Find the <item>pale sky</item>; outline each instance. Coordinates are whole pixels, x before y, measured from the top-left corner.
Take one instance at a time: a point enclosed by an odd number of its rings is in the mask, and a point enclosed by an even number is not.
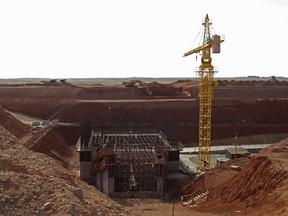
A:
[[[221,45],[221,53],[213,55],[212,63],[219,71],[215,77],[238,77],[251,75],[260,76],[277,76],[288,77],[288,0],[161,0],[44,0],[0,0],[0,78],[61,78],[134,77],[195,77],[195,67],[199,65],[194,55],[183,58],[183,54],[196,46],[191,46],[201,28],[202,21],[207,13],[212,20],[215,32],[220,35],[225,35],[225,41]]]

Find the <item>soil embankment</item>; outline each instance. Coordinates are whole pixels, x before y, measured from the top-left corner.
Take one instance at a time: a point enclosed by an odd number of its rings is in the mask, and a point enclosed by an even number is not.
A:
[[[199,177],[182,189],[182,195],[186,195],[202,189],[206,188],[210,191],[207,200],[191,209],[203,212],[223,213],[233,215],[237,213],[241,215],[288,215],[287,205],[288,201],[288,138],[263,150],[255,156],[250,158],[242,158],[229,161],[217,166]],[[242,167],[240,171],[232,169],[231,165]]]
[[[185,143],[189,144],[198,140],[198,112],[197,83],[188,80],[167,84],[152,83],[149,88],[145,87],[103,86],[86,86],[37,84],[29,85],[0,85],[0,103],[1,107],[0,122],[5,128],[0,127],[0,202],[0,215],[97,215],[128,215],[132,213],[102,194],[96,189],[79,180],[72,170],[78,154],[70,147],[75,145],[81,131],[79,126],[64,126],[50,125],[45,129],[32,133],[31,126],[23,124],[8,113],[4,109],[44,119],[58,119],[62,122],[81,123],[86,120],[95,126],[107,125],[107,121],[119,126],[128,125],[131,120],[136,125],[157,125],[169,136],[173,136]],[[184,195],[195,192],[204,188],[208,188],[210,192],[208,199],[196,207],[184,210],[177,205],[177,210],[182,211],[184,215],[196,214],[196,210],[201,215],[220,213],[249,215],[287,215],[288,192],[288,161],[288,140],[283,141],[263,150],[255,157],[232,160],[214,168],[197,178],[191,183],[181,189],[180,193]],[[261,134],[283,134],[277,138],[282,139],[288,129],[288,82],[254,81],[221,81],[215,91],[215,97],[213,101],[212,139],[232,138],[235,131],[240,138],[257,134],[248,140],[256,143],[263,138]],[[164,215],[171,204],[154,204],[149,207],[157,209],[158,213],[147,210],[147,206],[139,207],[137,211],[144,215]],[[231,169],[231,165],[241,166],[241,171]],[[268,143],[273,139],[267,139]],[[7,130],[16,136],[11,135]]]
[[[23,137],[23,136],[31,131],[31,126],[28,125],[23,123],[4,110],[2,109],[0,109],[0,125],[1,125],[7,130],[11,132],[15,136],[19,139]]]
[[[0,195],[0,215],[91,215],[131,215],[129,211],[98,191],[95,187],[91,186],[80,180],[68,170],[64,168],[55,160],[42,153],[36,153],[27,149],[18,143],[17,139],[1,126],[0,127]]]
[[[0,103],[4,109],[44,119],[51,119],[56,118],[63,122],[68,122],[81,124],[85,119],[95,125],[104,125],[108,123],[125,125],[129,123],[158,125],[169,136],[174,137],[187,145],[198,142],[198,131],[199,105],[197,93],[197,82],[188,80],[183,80],[172,83],[162,84],[155,82],[141,86],[127,87],[119,85],[111,86],[91,86],[59,85],[6,85],[0,86]],[[214,90],[214,96],[212,108],[212,140],[230,138],[234,137],[234,132],[238,133],[239,137],[263,134],[271,134],[286,133],[288,129],[287,123],[288,119],[288,81],[247,81],[219,80],[219,85]],[[73,128],[77,132],[81,129]]]

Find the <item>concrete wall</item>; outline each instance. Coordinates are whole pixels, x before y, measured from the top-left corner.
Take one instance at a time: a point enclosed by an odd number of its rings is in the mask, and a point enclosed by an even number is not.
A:
[[[179,161],[169,161],[168,164],[168,172],[180,171],[179,170]]]
[[[95,184],[98,189],[98,190],[102,191],[101,184],[101,182],[100,173],[99,173],[95,175]]]
[[[80,178],[85,181],[89,182],[93,181],[92,177],[91,168],[91,162],[80,162]]]
[[[103,189],[102,192],[107,195],[109,194],[109,182],[108,173],[108,169],[106,172],[105,170],[102,174],[102,185]]]
[[[108,195],[114,192],[114,178],[108,178],[108,170],[103,172],[95,174],[95,184],[98,189],[98,190],[107,195]]]
[[[109,195],[113,194],[115,191],[115,178],[109,178],[108,180],[108,184],[109,186],[108,191]]]

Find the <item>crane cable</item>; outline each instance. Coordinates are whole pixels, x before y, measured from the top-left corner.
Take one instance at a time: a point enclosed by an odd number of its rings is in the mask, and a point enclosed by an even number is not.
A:
[[[201,30],[203,29],[203,27],[202,25],[197,35],[190,48],[190,51],[192,49],[196,41],[199,36],[200,33],[202,32],[202,35],[201,36],[199,40],[198,45],[199,46],[201,42],[201,38],[203,37],[204,31]],[[196,69],[197,67],[197,63],[198,55],[196,52]],[[196,79],[196,83],[198,79],[198,78],[197,74],[198,75],[196,71],[196,78],[195,76]],[[197,72],[197,69],[196,70]]]
[[[199,35],[202,30],[203,26],[202,26],[199,31],[194,41],[193,42],[193,43],[190,48],[190,51],[192,49]]]
[[[203,33],[202,34],[198,43],[198,47],[199,46],[201,42],[201,38],[203,38],[204,32],[205,31],[202,31],[203,27],[202,25],[195,39],[190,47],[190,51],[192,49],[200,33],[202,32]],[[216,33],[216,32],[212,25],[211,25],[210,29],[214,32],[215,35]]]

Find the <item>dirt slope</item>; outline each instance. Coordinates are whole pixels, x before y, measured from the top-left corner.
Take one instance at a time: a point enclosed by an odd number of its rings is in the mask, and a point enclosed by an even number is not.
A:
[[[28,150],[18,143],[17,139],[0,125],[0,215],[75,215],[130,215],[130,212],[126,210],[118,204],[99,192],[96,188],[81,181],[67,170],[51,158],[41,153],[36,153]]]
[[[15,118],[10,114],[2,109],[0,109],[0,125],[1,125],[7,130],[12,133],[12,134],[18,138],[20,138],[30,131],[31,127],[31,126],[25,124]]]
[[[76,166],[75,161],[72,159],[77,158],[79,158],[79,153],[73,148],[67,145],[66,141],[65,141],[61,135],[58,130],[58,128],[54,128],[52,127],[44,131],[39,133],[39,136],[35,136],[25,144],[26,147],[33,151],[43,153],[53,158],[62,164],[65,168],[72,169]],[[73,143],[74,144],[77,142]]]
[[[203,212],[224,213],[228,213],[233,215],[237,213],[241,215],[288,215],[288,138],[263,150],[255,157],[251,157],[249,161],[246,165],[242,163],[243,169],[237,173],[229,168],[231,164],[235,165],[239,165],[239,159],[236,161],[230,161],[219,166],[206,173],[197,179],[184,190],[182,195],[190,193],[193,188],[195,189],[203,187],[205,182],[208,183],[211,190],[209,195],[207,201],[192,209]],[[212,179],[216,176],[219,176],[215,179]],[[186,189],[190,187],[190,191]]]
[[[127,87],[120,85],[92,86],[54,85],[0,85],[0,105],[8,110],[43,119],[50,119],[57,118],[64,122],[81,123],[85,118],[96,124],[104,124],[108,122],[109,108],[111,106],[111,122],[118,124],[127,124],[131,121],[136,124],[161,124],[161,129],[187,145],[198,142],[199,103],[198,98],[198,82],[191,80],[181,80],[171,83],[160,83],[155,80],[146,86],[134,87]],[[287,123],[288,119],[288,81],[263,81],[249,80],[245,81],[219,80],[219,85],[214,88],[214,95],[212,109],[212,140],[231,138],[236,130],[240,137],[253,135],[286,133],[288,129]],[[147,91],[153,91],[152,95],[147,95]]]
[[[44,119],[48,118],[63,107],[71,102],[72,99],[76,97],[76,96],[80,90],[80,88],[68,85],[58,86],[53,86],[37,85],[33,86],[23,85],[15,86],[5,85],[0,87],[0,104],[6,109],[15,112],[23,113],[27,115],[36,117]]]

